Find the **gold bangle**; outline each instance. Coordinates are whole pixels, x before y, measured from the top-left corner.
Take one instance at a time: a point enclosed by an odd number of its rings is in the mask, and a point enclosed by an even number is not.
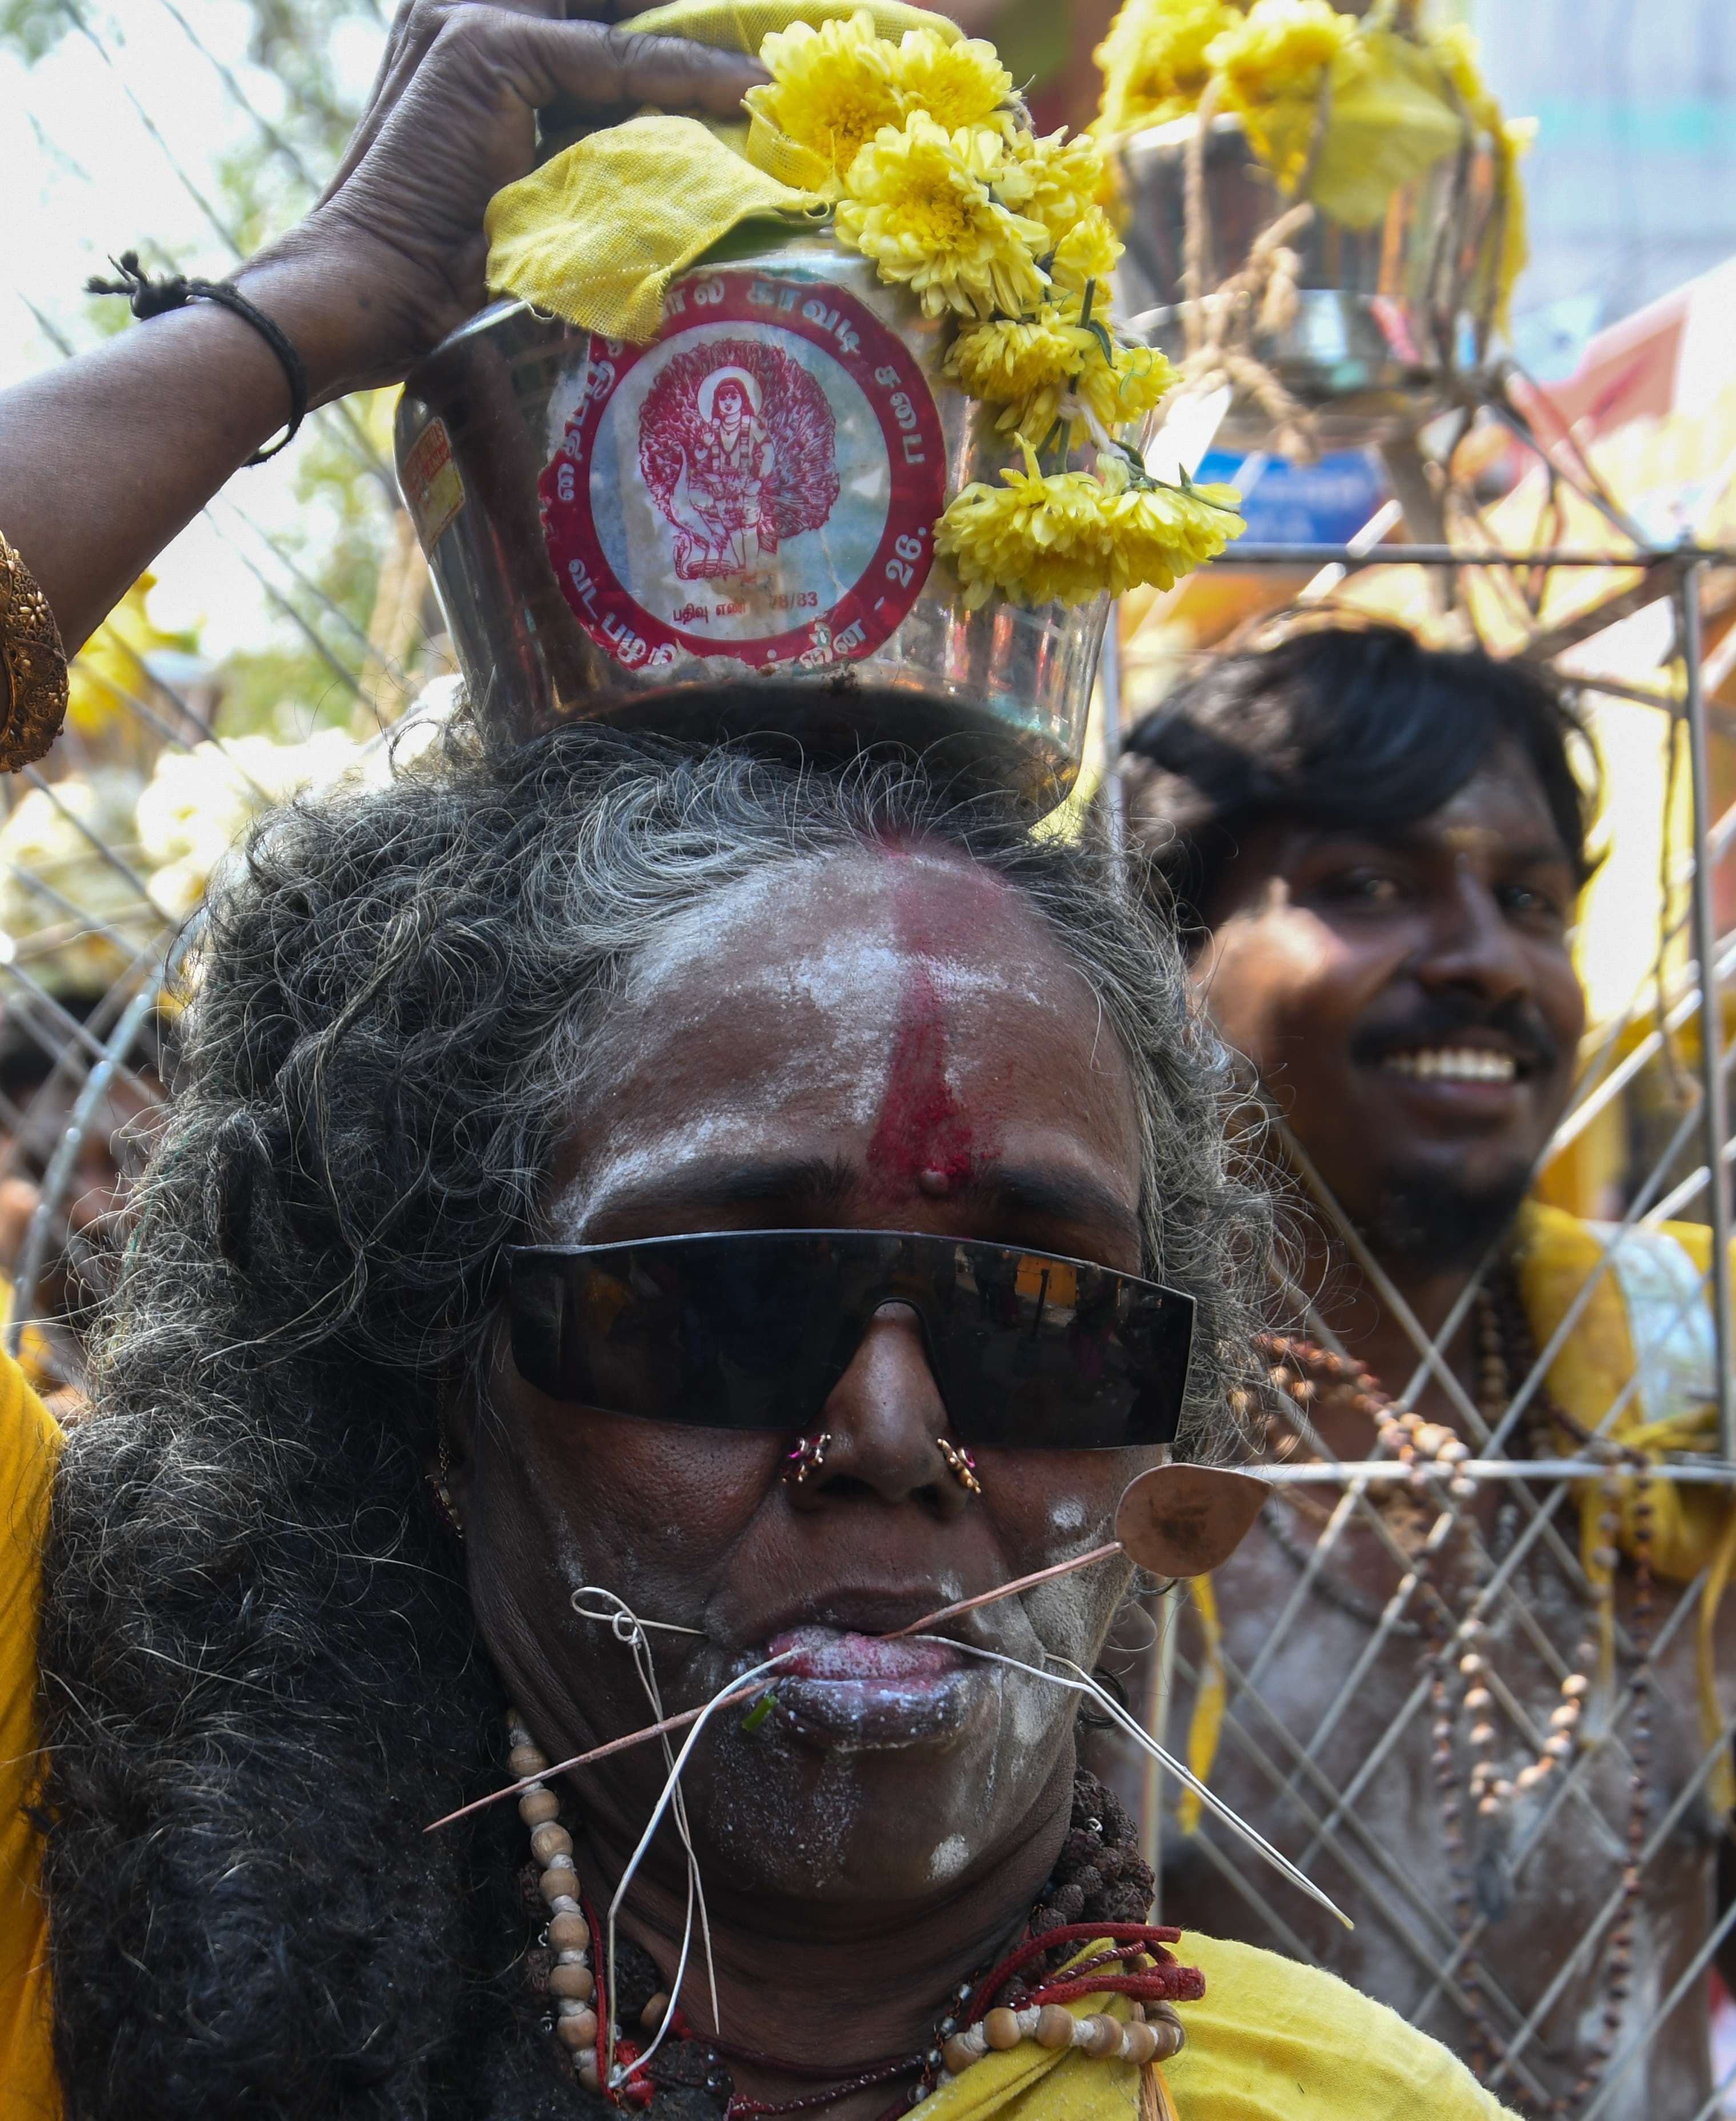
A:
[[[64,720],[68,700],[68,664],[58,625],[44,594],[6,536],[0,533],[0,668],[3,668],[8,693],[0,725],[0,770],[12,771],[46,755]]]

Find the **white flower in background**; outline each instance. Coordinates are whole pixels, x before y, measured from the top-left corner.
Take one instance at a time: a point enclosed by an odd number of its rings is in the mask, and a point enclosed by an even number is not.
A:
[[[204,743],[187,752],[165,752],[159,757],[152,779],[137,800],[136,832],[154,898],[171,915],[184,917],[201,902],[218,867],[259,814],[310,788],[325,788],[354,770],[363,758],[362,747],[342,730],[326,730],[301,744],[284,744],[263,736],[243,736],[222,744]]]

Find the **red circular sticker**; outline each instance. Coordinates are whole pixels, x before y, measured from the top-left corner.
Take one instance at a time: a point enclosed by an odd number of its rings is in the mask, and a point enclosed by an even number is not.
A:
[[[560,448],[539,481],[544,537],[564,594],[591,638],[627,668],[656,670],[693,656],[735,658],[753,667],[814,669],[872,653],[910,611],[933,563],[933,526],[945,504],[945,452],[934,401],[912,350],[854,298],[822,280],[728,269],[688,277],[670,290],[662,335],[645,347],[595,337]]]

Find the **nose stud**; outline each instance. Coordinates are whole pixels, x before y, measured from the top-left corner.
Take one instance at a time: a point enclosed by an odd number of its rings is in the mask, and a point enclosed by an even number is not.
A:
[[[788,1454],[782,1474],[783,1483],[791,1487],[800,1487],[822,1470],[832,1438],[831,1432],[824,1431],[813,1437],[803,1437]]]
[[[974,1459],[968,1450],[955,1445],[944,1437],[937,1437],[935,1441],[954,1479],[972,1495],[980,1495],[983,1492],[982,1483],[978,1476]]]

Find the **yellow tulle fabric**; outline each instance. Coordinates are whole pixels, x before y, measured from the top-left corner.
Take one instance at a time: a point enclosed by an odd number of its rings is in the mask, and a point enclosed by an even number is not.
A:
[[[497,193],[487,212],[488,287],[494,294],[518,296],[577,326],[637,343],[656,336],[669,282],[744,221],[772,215],[792,226],[824,212],[828,202],[813,185],[816,159],[754,124],[754,161],[748,160],[748,128],[648,113],[580,139],[530,175]],[[804,23],[816,28],[860,12],[836,0],[754,0],[738,7],[708,0],[674,0],[632,19],[636,32],[683,37],[720,49],[757,54],[766,35]],[[898,40],[907,30],[925,28],[950,44],[960,34],[951,22],[895,0],[878,0],[866,9],[880,36]]]

